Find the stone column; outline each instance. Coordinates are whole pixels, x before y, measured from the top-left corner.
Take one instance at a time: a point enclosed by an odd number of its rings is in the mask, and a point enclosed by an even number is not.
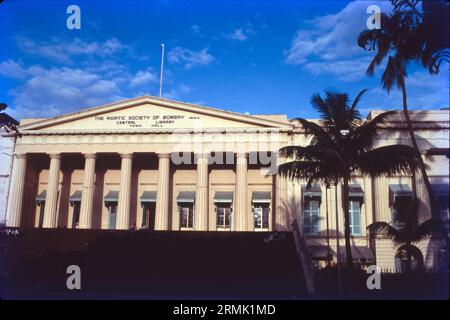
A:
[[[81,202],[80,212],[80,216],[78,228],[83,229],[90,229],[92,226],[92,213],[94,194],[95,172],[96,154],[84,154],[85,160],[84,177],[82,193]]]
[[[387,222],[391,221],[391,211],[389,205],[389,178],[383,176],[373,178],[374,194],[374,206],[375,212],[374,216],[377,221],[383,221]]]
[[[132,176],[132,166],[133,154],[129,153],[121,154],[121,176],[119,194],[117,213],[116,229],[120,229],[124,230],[129,229],[130,205],[131,180]]]
[[[158,154],[159,161],[158,174],[158,186],[156,203],[155,226],[155,230],[168,230],[169,210],[169,183],[170,161],[170,154],[165,153],[163,154]]]
[[[194,226],[194,230],[199,231],[206,231],[208,228],[208,203],[209,205],[208,196],[208,168],[209,154],[196,154],[197,166],[197,183],[196,187],[195,208]]]
[[[364,218],[361,211],[361,217],[362,235],[366,235],[367,231],[366,227],[372,223],[373,221],[373,206],[374,208],[372,193],[372,178],[369,176],[364,176],[363,179],[364,200],[365,216]]]
[[[57,228],[57,212],[58,204],[59,180],[61,161],[61,154],[50,154],[50,164],[48,180],[46,199],[45,205],[43,225],[44,228]]]
[[[26,154],[15,154],[14,156],[13,169],[11,178],[10,191],[10,195],[8,203],[7,219],[6,223],[8,227],[20,227],[21,223],[21,218],[22,208],[26,174],[27,158]]]
[[[275,179],[276,181],[276,193],[275,202],[276,208],[274,208],[275,214],[275,225],[276,223],[275,229],[279,231],[284,231],[289,230],[288,204],[287,193],[287,181],[286,177],[282,177],[278,172]],[[286,158],[281,155],[277,155],[277,166],[282,163],[286,162]]]
[[[247,202],[247,153],[238,153],[236,156],[236,173],[235,196],[236,200],[235,209],[233,217],[234,223],[234,227],[235,231],[248,231],[249,229],[248,223],[249,219],[250,212],[247,212],[248,205]]]

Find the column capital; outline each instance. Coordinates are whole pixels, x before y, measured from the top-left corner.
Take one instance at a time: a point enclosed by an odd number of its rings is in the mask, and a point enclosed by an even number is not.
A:
[[[197,159],[208,159],[208,161],[211,156],[211,153],[209,152],[205,152],[207,153],[194,153],[194,157],[195,163],[197,163]]]
[[[25,159],[27,158],[27,154],[25,153],[14,153],[14,157],[16,157],[18,159]]]
[[[248,153],[246,152],[237,152],[235,153],[236,157],[236,158],[241,159],[245,159],[243,158],[247,159],[248,155]]]
[[[61,157],[61,153],[48,153],[48,154],[51,160],[52,159],[60,159]]]
[[[96,159],[97,155],[96,153],[83,153],[84,158],[87,159]]]
[[[158,158],[170,158],[171,156],[171,154],[169,153],[158,153],[157,156],[158,154]]]
[[[124,159],[122,158],[127,158],[132,159],[133,157],[133,153],[120,153],[121,158]]]

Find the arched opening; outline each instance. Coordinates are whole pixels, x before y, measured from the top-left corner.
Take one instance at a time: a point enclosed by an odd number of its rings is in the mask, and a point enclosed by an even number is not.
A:
[[[424,262],[423,255],[419,249],[415,246],[411,245],[410,246],[404,245],[399,248],[396,253],[395,258],[395,263],[396,271],[401,273],[413,271],[418,271],[423,270],[424,266]]]

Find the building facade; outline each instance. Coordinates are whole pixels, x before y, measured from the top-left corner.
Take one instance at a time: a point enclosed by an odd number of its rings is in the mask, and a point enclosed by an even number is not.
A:
[[[343,252],[343,217],[341,205],[341,186],[326,188],[323,184],[307,188],[305,182],[289,180],[277,174],[276,165],[288,160],[278,156],[277,150],[288,145],[304,145],[308,143],[300,126],[283,115],[246,115],[153,97],[142,97],[47,119],[22,119],[19,129],[21,134],[16,141],[9,201],[7,225],[13,227],[73,228],[90,229],[119,229],[140,228],[156,230],[235,231],[289,231],[294,220],[298,222],[312,258],[318,261],[326,259],[329,253]],[[428,198],[421,179],[415,175],[409,176],[376,178],[353,176],[351,184],[350,210],[354,258],[375,262],[382,268],[395,268],[398,250],[390,240],[381,238],[370,240],[365,227],[375,221],[391,221],[393,204],[400,197],[417,197],[421,204],[420,219],[425,220],[430,214]],[[449,179],[448,144],[449,126],[448,111],[423,111],[412,114],[423,156],[429,165],[430,180],[439,191],[448,190]],[[408,134],[401,113],[384,128],[378,140],[379,145],[402,143],[409,144]],[[436,268],[443,245],[442,239],[430,239],[416,245],[423,255],[423,263],[428,268]],[[448,218],[448,196],[442,203],[442,213]],[[367,118],[372,119],[378,112],[373,110]],[[337,247],[337,233],[341,243]]]
[[[14,147],[15,143],[15,138],[13,134],[11,134],[11,127],[19,123],[7,114],[3,112],[4,113],[0,113],[0,224],[6,223],[7,200],[8,202],[9,191],[10,175],[12,170],[13,160]]]

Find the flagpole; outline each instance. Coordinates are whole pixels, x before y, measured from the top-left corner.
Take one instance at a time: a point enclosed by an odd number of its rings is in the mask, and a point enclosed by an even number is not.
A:
[[[163,77],[164,57],[164,43],[161,43],[162,52],[161,59],[160,77],[160,83],[159,96],[161,99],[162,95]]]

